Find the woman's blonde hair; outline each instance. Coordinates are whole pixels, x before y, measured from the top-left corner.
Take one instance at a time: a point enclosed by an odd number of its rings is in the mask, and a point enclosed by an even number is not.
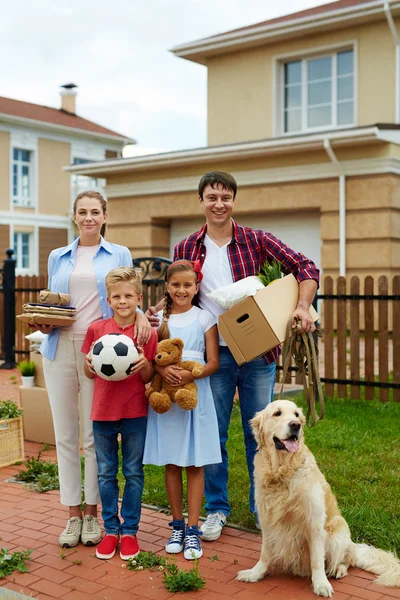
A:
[[[119,267],[110,271],[107,275],[105,280],[107,292],[107,296],[109,297],[111,293],[111,287],[122,282],[126,282],[131,283],[135,290],[138,295],[142,293],[142,271],[139,269],[135,269],[131,267]]]
[[[170,295],[166,289],[164,296],[164,303],[162,324],[158,329],[158,339],[159,341],[170,338],[170,333],[168,325],[168,321],[171,313],[172,305],[172,300]],[[200,278],[194,267],[193,262],[185,260],[180,260],[172,263],[165,272],[165,281],[167,284],[169,280],[174,274],[182,272],[191,272],[195,274],[197,284]],[[196,306],[198,305],[198,293],[194,296],[192,304]]]
[[[99,192],[92,190],[88,190],[78,194],[73,204],[73,213],[75,216],[77,209],[78,201],[85,197],[93,199],[97,199],[100,203],[104,216],[107,212],[107,203],[103,196]],[[100,234],[103,238],[105,236],[106,228],[106,223],[104,223],[101,228]]]

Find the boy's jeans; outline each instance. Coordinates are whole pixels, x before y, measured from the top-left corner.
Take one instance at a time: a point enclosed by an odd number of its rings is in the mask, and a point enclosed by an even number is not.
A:
[[[235,392],[237,386],[239,394],[241,417],[245,444],[247,465],[250,482],[249,504],[251,512],[256,513],[254,493],[254,482],[253,478],[254,462],[257,446],[249,421],[254,417],[257,412],[265,408],[273,399],[276,369],[276,363],[268,364],[262,356],[239,367],[228,347],[220,346],[220,369],[210,377],[211,386],[218,420],[222,459],[221,463],[205,466],[205,494],[207,502],[205,508],[207,514],[220,512],[229,517],[230,511],[230,505],[228,501],[228,455],[226,445]],[[240,481],[235,483],[240,486]]]
[[[117,421],[93,421],[93,429],[98,469],[98,479],[104,525],[106,534],[136,535],[139,526],[144,479],[142,462],[146,433],[147,417],[121,419]],[[118,470],[118,433],[121,433],[122,463],[122,471],[126,481],[123,497],[121,511],[123,522],[121,523],[118,514],[118,501],[119,493],[117,476]]]

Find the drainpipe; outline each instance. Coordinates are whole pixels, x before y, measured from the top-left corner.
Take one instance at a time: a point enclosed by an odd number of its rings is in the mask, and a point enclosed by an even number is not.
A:
[[[324,141],[324,148],[333,164],[335,165],[339,173],[339,272],[340,276],[346,276],[346,186],[345,188],[346,181],[344,171],[342,166],[338,160],[331,146],[330,140],[326,138]]]
[[[396,124],[400,123],[400,40],[394,20],[391,12],[390,5],[387,0],[384,4],[384,10],[388,23],[396,48],[395,75],[395,120]]]

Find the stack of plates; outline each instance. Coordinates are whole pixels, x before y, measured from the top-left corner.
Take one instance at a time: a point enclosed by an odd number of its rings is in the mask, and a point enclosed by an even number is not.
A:
[[[64,307],[52,304],[27,303],[23,305],[23,315],[17,315],[18,319],[23,321],[32,325],[38,324],[53,325],[59,327],[65,327],[70,325],[75,322],[76,309],[72,307]]]

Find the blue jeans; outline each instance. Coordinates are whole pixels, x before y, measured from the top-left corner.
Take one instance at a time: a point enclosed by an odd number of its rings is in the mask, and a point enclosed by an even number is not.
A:
[[[230,511],[227,488],[228,478],[228,457],[226,445],[235,391],[238,386],[241,416],[245,445],[247,466],[250,480],[250,491],[249,500],[251,512],[256,513],[254,496],[253,465],[257,445],[248,421],[258,412],[263,409],[272,401],[275,381],[276,363],[267,364],[264,358],[260,357],[239,367],[228,347],[220,346],[220,368],[210,379],[218,421],[222,462],[205,466],[205,488],[206,504],[205,509],[207,513],[221,512],[229,517]]]
[[[98,480],[104,526],[107,534],[135,535],[138,529],[141,511],[141,502],[144,482],[143,465],[143,455],[146,433],[147,417],[121,419],[116,421],[93,421],[93,429],[98,469]],[[118,515],[118,502],[119,492],[117,476],[118,470],[118,434],[121,434],[122,462],[122,471],[126,481],[124,491],[121,510],[122,524]]]

